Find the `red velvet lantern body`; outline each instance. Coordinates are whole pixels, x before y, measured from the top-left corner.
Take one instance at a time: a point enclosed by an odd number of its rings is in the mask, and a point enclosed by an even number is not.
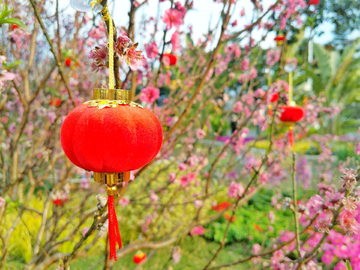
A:
[[[282,112],[280,116],[280,121],[285,122],[289,127],[289,142],[292,147],[294,143],[294,141],[292,127],[294,124],[294,123],[299,121],[303,118],[304,114],[302,107],[296,105],[294,106],[283,106],[282,108]]]
[[[284,43],[285,37],[282,35],[278,35],[280,36],[276,36],[274,39],[274,41],[275,41],[277,45],[282,45]]]
[[[283,106],[282,108],[282,112],[280,116],[280,120],[283,122],[294,123],[299,121],[303,118],[304,114],[304,112],[301,106],[295,105],[297,106]]]
[[[163,54],[163,58],[168,58],[169,64],[171,66],[172,66],[176,65],[177,61],[177,57],[175,55],[169,54]]]
[[[126,105],[121,105],[114,107],[99,109],[96,107],[91,107],[87,104],[83,104],[71,111],[64,121],[61,133],[61,143],[65,153],[74,164],[86,170],[98,172],[118,173],[138,169],[151,161],[157,154],[160,149],[162,142],[162,129],[159,120],[148,109]]]

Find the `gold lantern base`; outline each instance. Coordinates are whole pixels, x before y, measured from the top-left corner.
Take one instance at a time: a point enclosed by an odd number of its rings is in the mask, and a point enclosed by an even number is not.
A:
[[[127,182],[130,178],[130,172],[116,173],[95,172],[94,172],[94,181],[102,184],[106,184],[107,186],[107,195],[112,196],[118,195],[117,194],[117,187],[116,185],[123,182]]]

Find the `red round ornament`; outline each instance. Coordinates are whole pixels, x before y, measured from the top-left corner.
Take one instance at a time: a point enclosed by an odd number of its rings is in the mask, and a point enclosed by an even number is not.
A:
[[[295,106],[284,106],[281,108],[282,110],[280,117],[280,121],[287,123],[289,127],[289,134],[288,132],[289,142],[292,147],[294,143],[293,128],[294,127],[292,127],[294,123],[299,121],[303,118],[304,114],[304,111],[301,106],[293,105]]]
[[[71,65],[71,61],[72,63],[71,57],[70,59],[69,57],[65,59],[65,65],[68,67],[72,66]]]
[[[172,66],[176,65],[177,61],[177,56],[170,54],[163,54],[163,59],[166,58],[168,58],[169,64],[171,66]]]
[[[279,35],[275,37],[274,40],[275,42],[276,40],[277,45],[282,45],[285,39],[285,36],[283,35]]]
[[[272,96],[270,101],[273,102],[274,102],[278,101],[279,97],[279,93],[274,93]]]
[[[146,253],[145,253],[141,251],[137,251],[134,255],[133,258],[133,262],[137,264],[139,264],[144,260],[146,259]]]
[[[162,128],[160,123],[154,114],[147,109],[139,106],[134,106],[127,104],[120,104],[104,100],[81,105],[72,110],[66,118],[63,124],[61,132],[61,143],[64,151],[68,158],[76,165],[86,170],[102,173],[119,173],[138,169],[149,163],[158,153],[162,144]]]
[[[292,123],[300,121],[303,117],[304,115],[304,111],[301,106],[296,105],[294,106],[284,106],[281,108],[282,110],[280,117],[280,120],[283,122],[288,122]]]

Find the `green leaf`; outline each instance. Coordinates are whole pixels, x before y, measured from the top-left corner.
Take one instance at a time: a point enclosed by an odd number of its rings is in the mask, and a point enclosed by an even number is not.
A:
[[[329,79],[331,74],[331,70],[327,53],[324,47],[318,44],[314,43],[314,47],[313,45],[314,50],[314,54],[318,64],[320,70],[321,78],[324,83],[328,82]]]
[[[349,261],[347,259],[346,264],[346,270],[352,270],[352,268]]]
[[[0,25],[3,24],[14,24],[18,25],[23,28],[29,31],[28,27],[20,20],[16,18],[7,18],[11,13],[13,9],[10,9],[10,11],[5,3],[2,10],[1,9],[0,20]]]
[[[7,70],[8,68],[8,70],[12,68],[16,68],[20,65],[24,64],[24,62],[16,60],[16,61],[9,63],[7,62],[3,63],[4,67],[6,67]]]
[[[1,9],[0,20],[3,19],[4,19],[12,12],[12,8],[11,10],[8,10],[8,8],[6,4],[4,4],[2,11]]]
[[[4,24],[6,23],[10,24],[14,24],[18,25],[23,28],[29,31],[28,27],[20,20],[16,18],[8,18],[6,19],[0,19],[0,24]]]

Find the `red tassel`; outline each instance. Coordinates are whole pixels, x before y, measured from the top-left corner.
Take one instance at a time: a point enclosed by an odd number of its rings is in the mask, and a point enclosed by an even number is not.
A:
[[[117,242],[120,250],[122,246],[121,240],[118,223],[114,205],[114,196],[108,196],[108,208],[109,228],[108,230],[109,234],[110,254],[110,261],[113,257],[115,261],[117,261],[116,252],[116,244]]]
[[[170,77],[170,72],[169,71],[166,73],[167,77],[167,85],[169,85],[169,87],[171,82]]]
[[[291,147],[293,147],[294,141],[293,133],[292,128],[293,127],[289,127],[289,136],[288,134],[289,138],[289,143]]]

